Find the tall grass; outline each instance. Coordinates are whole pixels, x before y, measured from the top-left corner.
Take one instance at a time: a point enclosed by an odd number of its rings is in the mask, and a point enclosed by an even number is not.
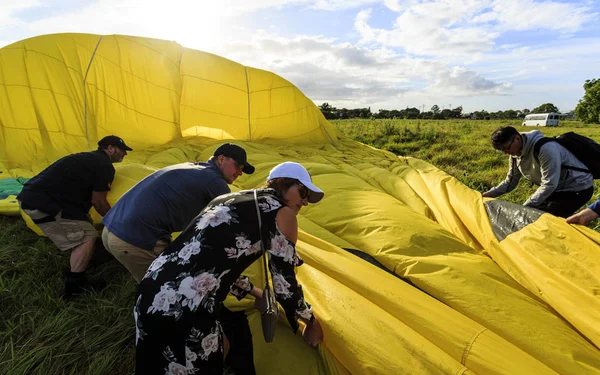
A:
[[[586,125],[576,121],[562,121],[558,128],[537,128],[520,126],[521,120],[402,120],[374,120],[352,119],[331,121],[343,134],[357,141],[390,151],[401,156],[410,156],[424,160],[443,170],[471,188],[483,192],[498,184],[505,178],[508,168],[508,157],[501,152],[493,150],[490,143],[490,136],[494,130],[502,126],[513,126],[520,131],[542,130],[545,136],[555,136],[572,130],[600,142],[600,126]],[[522,178],[516,190],[499,198],[521,204],[538,188]],[[593,201],[597,198],[600,191],[600,184],[596,181]],[[595,225],[595,229],[600,230],[600,225]]]
[[[122,267],[115,262],[104,264],[92,272],[97,277],[110,281],[109,287],[101,293],[84,295],[69,303],[62,302],[60,294],[63,288],[63,271],[69,267],[68,254],[60,254],[48,239],[39,237],[27,228],[23,220],[17,218],[0,216],[0,374],[38,374],[42,375],[59,374],[129,374],[133,372],[134,344],[135,332],[133,322],[132,308],[135,291],[135,283]]]

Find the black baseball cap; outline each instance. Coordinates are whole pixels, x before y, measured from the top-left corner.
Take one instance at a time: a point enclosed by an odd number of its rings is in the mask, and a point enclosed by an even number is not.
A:
[[[133,151],[133,149],[126,145],[123,139],[117,136],[113,135],[108,135],[110,136],[106,136],[99,141],[98,144],[99,147],[115,146],[127,151]]]
[[[255,171],[255,167],[248,162],[246,158],[246,154],[245,150],[241,147],[235,144],[229,143],[225,143],[218,147],[212,155],[216,157],[220,155],[231,158],[238,163],[244,166],[242,171],[247,174],[251,174]]]

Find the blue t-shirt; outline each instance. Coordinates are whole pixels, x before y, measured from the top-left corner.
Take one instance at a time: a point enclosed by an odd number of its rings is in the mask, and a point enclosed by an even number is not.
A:
[[[182,231],[188,224],[211,200],[220,195],[229,193],[230,189],[217,165],[211,160],[206,163],[183,163],[161,169],[143,179],[124,194],[109,211],[102,221],[111,232],[123,241],[140,248],[151,251],[155,246],[158,240],[170,240],[172,233]]]

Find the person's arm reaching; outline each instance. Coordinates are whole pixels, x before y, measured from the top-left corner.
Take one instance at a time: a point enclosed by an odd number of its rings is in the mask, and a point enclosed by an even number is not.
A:
[[[517,186],[521,176],[520,172],[516,165],[516,159],[509,156],[509,169],[507,173],[506,177],[500,184],[493,188],[482,194],[483,197],[488,197],[495,198],[511,191]]]
[[[592,221],[600,217],[600,197],[598,200],[590,205],[585,209],[578,213],[569,217],[566,219],[567,223],[574,224],[589,225],[591,221]]]
[[[284,207],[279,210],[276,219],[280,233],[271,239],[269,253],[269,267],[272,275],[274,292],[277,300],[285,310],[287,319],[294,331],[298,328],[297,317],[307,324],[302,334],[306,342],[313,347],[322,341],[323,333],[320,325],[313,314],[311,305],[305,301],[301,285],[297,283],[294,268],[304,263],[297,253],[294,246],[298,236],[298,227],[296,214],[288,207]]]
[[[96,211],[102,216],[106,215],[111,207],[107,200],[107,194],[114,179],[115,169],[110,165],[96,171],[92,184],[92,193],[91,202]]]
[[[93,191],[92,194],[92,198],[91,202],[96,211],[102,216],[105,216],[111,207],[107,200],[107,195],[108,191]]]

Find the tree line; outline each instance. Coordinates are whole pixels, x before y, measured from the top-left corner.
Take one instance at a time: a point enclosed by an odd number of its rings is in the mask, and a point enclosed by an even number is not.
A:
[[[318,107],[327,119],[348,119],[353,118],[376,119],[436,119],[436,120],[468,118],[469,119],[520,119],[530,113],[543,113],[558,112],[558,108],[551,103],[546,103],[536,108],[532,111],[528,109],[490,112],[483,110],[470,113],[463,113],[463,107],[459,106],[452,109],[440,109],[439,105],[435,105],[428,111],[421,111],[417,108],[412,107],[400,110],[395,110],[380,109],[377,113],[372,112],[370,108],[361,108],[351,109],[343,108],[339,109],[328,104],[328,103],[324,103]]]
[[[326,119],[349,119],[353,118],[374,119],[435,119],[439,120],[452,119],[476,119],[480,120],[495,119],[521,119],[531,113],[560,113],[559,108],[551,103],[545,103],[537,107],[532,110],[526,109],[515,110],[511,109],[503,111],[489,112],[484,110],[467,113],[463,113],[462,105],[452,109],[445,108],[441,109],[438,105],[433,105],[429,111],[422,111],[414,107],[397,110],[380,109],[375,113],[371,111],[370,107],[350,109],[344,108],[336,108],[325,102],[319,106],[320,109]],[[587,123],[600,123],[600,79],[588,80],[584,83],[585,95],[579,102],[575,110],[564,114],[568,117],[574,117]]]

